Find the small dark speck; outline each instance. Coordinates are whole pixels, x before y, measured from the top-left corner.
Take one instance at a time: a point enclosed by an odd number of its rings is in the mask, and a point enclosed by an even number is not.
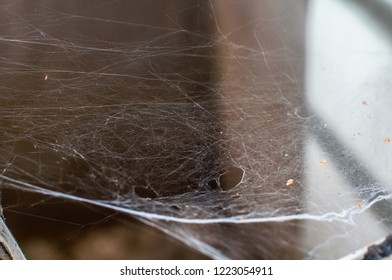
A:
[[[218,187],[218,182],[215,180],[210,180],[212,181],[208,182],[208,185],[213,189],[217,189]]]
[[[176,205],[174,205],[170,206],[171,209],[175,211],[179,211],[182,209],[180,207]]]

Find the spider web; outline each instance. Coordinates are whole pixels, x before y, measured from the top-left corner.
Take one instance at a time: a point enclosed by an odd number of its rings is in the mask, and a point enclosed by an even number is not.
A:
[[[384,189],[389,179],[384,169],[369,167],[361,160],[368,155],[356,155],[368,140],[352,145],[346,144],[351,132],[337,134],[339,121],[346,120],[346,128],[353,124],[342,112],[340,119],[333,115],[332,107],[339,106],[339,95],[323,100],[325,107],[317,98],[320,82],[315,87],[310,80],[306,94],[304,80],[306,3],[281,1],[42,1],[4,1],[1,6],[0,41],[0,136],[1,187],[44,194],[49,197],[59,197],[104,207],[130,214],[214,258],[312,258],[341,257],[384,235],[390,224],[387,216],[378,214],[389,207],[390,194]],[[356,106],[373,94],[369,89],[369,94],[354,95],[345,101]],[[371,143],[384,139],[387,145],[389,130],[380,124],[379,137],[371,138]],[[362,234],[369,224],[375,224],[374,234]],[[340,85],[341,76],[323,75]],[[314,194],[325,197],[328,202],[320,203]],[[362,112],[347,105],[345,112]],[[351,243],[347,248],[338,247],[342,242]],[[317,73],[310,63],[306,71]],[[380,148],[378,156],[386,151]],[[373,216],[382,219],[373,222]]]

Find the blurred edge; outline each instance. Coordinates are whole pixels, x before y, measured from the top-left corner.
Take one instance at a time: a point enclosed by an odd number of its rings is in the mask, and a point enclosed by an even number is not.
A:
[[[25,257],[17,243],[6,225],[3,219],[3,217],[0,217],[0,233],[1,231],[0,238],[0,260],[23,260],[26,258]]]

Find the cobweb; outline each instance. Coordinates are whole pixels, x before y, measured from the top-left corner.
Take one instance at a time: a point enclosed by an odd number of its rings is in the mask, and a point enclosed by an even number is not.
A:
[[[333,125],[351,117],[333,115],[341,98],[358,107],[342,106],[341,110],[356,113],[370,101],[365,93],[346,97],[327,95],[337,103],[323,108],[313,95],[312,80],[305,88],[305,28],[307,3],[303,1],[111,1],[3,1],[0,7],[0,140],[1,188],[31,192],[83,202],[130,214],[214,258],[334,258],[341,257],[385,235],[390,225],[389,215],[379,215],[382,209],[389,209],[390,194],[384,189],[389,180],[379,180],[387,169],[377,166],[373,169],[362,162],[357,153],[362,147],[345,143],[352,135],[339,134]],[[388,128],[372,140],[385,146],[392,132]],[[331,92],[340,84],[341,77],[325,74],[336,83]],[[375,228],[373,233],[365,232],[370,224]],[[320,204],[314,193],[327,201]],[[386,152],[381,148],[373,159]]]

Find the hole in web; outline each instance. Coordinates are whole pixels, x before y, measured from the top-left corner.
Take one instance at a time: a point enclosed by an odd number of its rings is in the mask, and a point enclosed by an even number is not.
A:
[[[212,189],[218,189],[219,187],[219,185],[216,179],[209,181],[208,184]]]
[[[172,205],[170,206],[172,210],[173,209],[175,211],[179,211],[182,209],[177,205]]]
[[[157,194],[152,190],[148,188],[138,187],[137,186],[134,190],[137,196],[144,198],[148,198],[152,199],[157,197]]]
[[[244,175],[245,173],[243,169],[238,167],[237,167],[232,166],[228,168],[216,179],[210,180],[207,184],[211,189],[216,190],[220,190],[227,191],[232,189],[236,187],[241,184],[244,179]]]

